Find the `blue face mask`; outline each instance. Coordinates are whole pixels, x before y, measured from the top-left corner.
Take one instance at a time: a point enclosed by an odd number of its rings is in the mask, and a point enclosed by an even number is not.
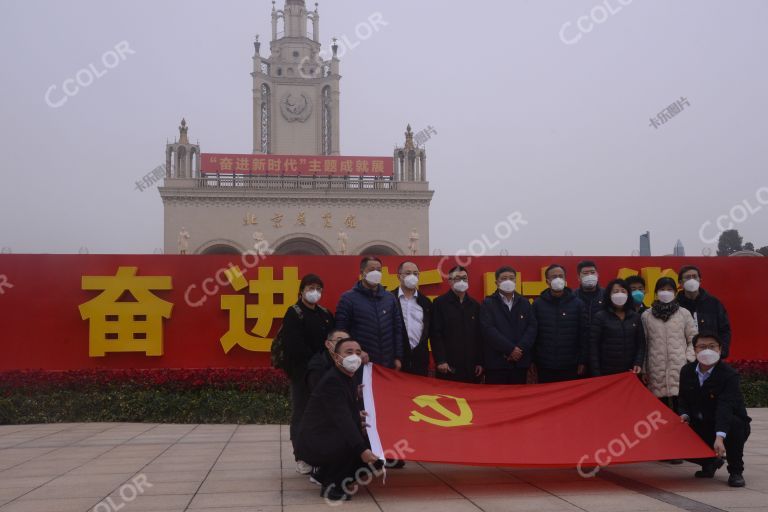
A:
[[[633,300],[637,303],[642,303],[644,299],[645,295],[643,291],[639,290],[635,290],[631,293]]]

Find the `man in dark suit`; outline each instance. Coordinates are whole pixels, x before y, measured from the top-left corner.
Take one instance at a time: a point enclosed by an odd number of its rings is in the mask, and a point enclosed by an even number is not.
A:
[[[397,305],[401,313],[402,323],[402,343],[404,356],[402,370],[416,375],[427,376],[429,367],[429,350],[428,343],[430,332],[432,309],[432,303],[430,299],[418,292],[419,276],[419,270],[416,264],[408,260],[399,265],[398,270],[399,287],[392,291],[397,300]]]
[[[346,337],[337,343],[334,352],[334,366],[330,368],[313,390],[304,412],[298,434],[297,453],[301,460],[321,469],[314,476],[321,484],[321,496],[334,501],[349,500],[355,472],[365,464],[375,463],[378,459],[369,448],[363,432],[358,397],[357,386],[353,377],[362,362],[360,344]]]
[[[702,466],[701,470],[695,473],[696,478],[712,478],[719,467],[723,466],[723,458],[727,458],[729,477],[728,484],[733,487],[745,487],[745,481],[742,475],[744,469],[743,458],[744,445],[750,433],[750,425],[751,419],[747,414],[739,384],[739,376],[736,370],[720,360],[722,341],[716,333],[702,332],[692,339],[697,360],[687,364],[682,368],[680,375],[679,402],[679,411],[682,421],[688,423],[704,442],[713,447],[717,457],[692,461]]]
[[[497,291],[485,298],[480,311],[480,320],[484,343],[484,365],[487,384],[525,384],[532,357],[536,332],[536,321],[531,312],[531,305],[527,299],[516,292],[516,270],[508,266],[501,266],[495,273]]]

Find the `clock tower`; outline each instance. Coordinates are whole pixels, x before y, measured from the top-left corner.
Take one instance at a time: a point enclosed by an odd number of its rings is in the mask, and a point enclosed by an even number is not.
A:
[[[265,58],[260,55],[261,44],[257,35],[254,43],[253,72],[253,153],[292,155],[339,155],[339,63],[336,43],[331,48],[330,58],[325,59],[321,53],[319,26],[320,19],[316,2],[314,11],[308,12],[304,0],[286,0],[283,10],[277,10],[273,0],[272,17],[272,34],[269,57]]]

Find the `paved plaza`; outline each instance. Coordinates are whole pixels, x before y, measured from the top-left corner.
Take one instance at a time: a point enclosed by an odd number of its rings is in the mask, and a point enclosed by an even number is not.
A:
[[[134,512],[199,510],[229,512],[311,511],[331,509],[319,495],[319,488],[295,472],[287,426],[267,425],[180,425],[94,423],[0,426],[0,512],[112,512]],[[608,467],[595,478],[583,479],[575,469],[541,470],[457,466],[409,462],[403,470],[388,470],[385,486],[380,480],[359,492],[352,501],[334,507],[346,511],[448,512],[461,511],[595,511],[764,511],[768,510],[768,409],[752,409],[752,434],[746,446],[746,489],[733,489],[726,486],[727,472],[722,468],[714,480],[697,480],[692,477],[696,467],[688,462],[678,467],[658,462]]]

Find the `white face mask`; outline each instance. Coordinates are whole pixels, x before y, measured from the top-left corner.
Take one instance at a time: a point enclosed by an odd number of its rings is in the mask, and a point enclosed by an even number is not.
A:
[[[453,290],[459,293],[463,293],[467,291],[469,285],[467,281],[457,281],[459,282],[454,282],[452,286]]]
[[[304,293],[304,300],[310,304],[315,304],[319,302],[321,298],[322,294],[319,290],[313,289],[314,290],[309,290]]]
[[[550,283],[550,286],[552,290],[558,292],[564,290],[566,283],[566,281],[562,278],[558,278],[553,279]]]
[[[350,355],[342,359],[342,365],[345,370],[350,373],[355,373],[360,367],[362,363],[361,357],[355,354]]]
[[[619,306],[624,306],[626,303],[628,299],[628,294],[620,292],[619,293],[615,293],[611,295],[611,300],[614,305]]]
[[[698,291],[700,287],[700,282],[696,279],[691,278],[684,282],[684,289],[690,293],[694,293]]]
[[[365,281],[371,285],[377,285],[381,283],[382,279],[382,272],[375,270],[373,270],[368,272],[365,276]]]
[[[658,292],[657,296],[659,301],[666,304],[672,302],[675,298],[675,293],[672,291],[666,290],[662,290]]]
[[[499,284],[499,288],[502,292],[507,293],[512,293],[515,291],[516,287],[516,282],[512,280],[504,280]]]
[[[419,280],[419,276],[412,274],[408,274],[410,275],[406,275],[403,279],[403,283],[406,288],[410,289],[414,289],[418,286]]]
[[[713,365],[719,361],[720,357],[720,353],[714,350],[710,349],[706,349],[697,353],[696,357],[699,363],[704,365],[709,366]]]
[[[598,279],[599,281],[598,275],[594,274],[595,275],[592,274],[581,277],[581,281],[584,287],[589,288],[594,288],[598,283]]]

